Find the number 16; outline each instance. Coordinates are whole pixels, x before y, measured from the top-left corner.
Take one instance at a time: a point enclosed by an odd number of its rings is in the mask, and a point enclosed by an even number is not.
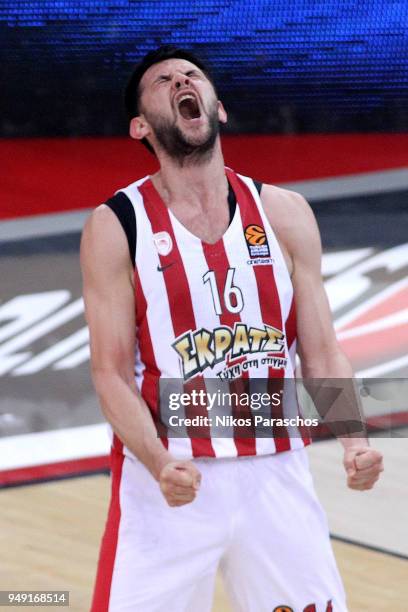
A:
[[[243,296],[241,290],[237,287],[233,285],[233,281],[235,270],[234,268],[229,268],[227,274],[223,295],[225,305],[228,311],[232,313],[238,313],[242,311],[244,304]],[[203,282],[206,283],[208,282],[210,286],[213,300],[215,312],[218,315],[222,315],[222,308],[216,280],[215,271],[209,270],[203,277]],[[232,301],[232,295],[235,299],[235,305]]]

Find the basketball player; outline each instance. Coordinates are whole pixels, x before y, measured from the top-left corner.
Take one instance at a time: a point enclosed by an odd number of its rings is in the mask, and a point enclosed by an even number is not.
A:
[[[186,437],[171,437],[160,419],[158,380],[180,379],[181,389],[210,388],[211,382],[226,376],[233,386],[244,380],[280,381],[293,378],[296,346],[300,356],[304,378],[352,378],[352,370],[336,340],[320,273],[320,240],[313,214],[301,195],[238,175],[224,165],[218,127],[228,119],[204,63],[186,51],[164,47],[148,54],[132,74],[126,93],[131,138],[144,142],[157,156],[160,170],[127,186],[93,212],[84,229],[81,254],[87,320],[90,328],[93,381],[104,413],[113,430],[112,459],[112,497],[101,549],[92,612],[202,612],[211,610],[215,575],[221,569],[234,611],[247,612],[343,612],[347,609],[343,589],[330,545],[327,522],[315,494],[307,462],[305,436],[271,428],[270,437],[242,436],[234,425],[230,437],[212,437],[212,426],[204,421],[199,433],[186,424]],[[365,437],[343,437],[344,463],[349,488],[361,490],[371,489],[383,468],[381,453],[370,448]],[[224,408],[233,417],[236,404]],[[199,416],[210,413],[205,404]],[[281,416],[292,408],[283,406]]]

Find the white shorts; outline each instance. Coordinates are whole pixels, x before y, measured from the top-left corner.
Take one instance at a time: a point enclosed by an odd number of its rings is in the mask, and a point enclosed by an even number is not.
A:
[[[141,463],[113,452],[112,500],[100,555],[92,612],[211,612],[216,572],[220,569],[234,612],[343,612],[347,610],[344,591],[330,544],[327,521],[314,490],[305,448],[274,455],[228,459],[196,459],[195,463],[202,474],[201,487],[193,503],[181,507],[169,508],[156,482]]]

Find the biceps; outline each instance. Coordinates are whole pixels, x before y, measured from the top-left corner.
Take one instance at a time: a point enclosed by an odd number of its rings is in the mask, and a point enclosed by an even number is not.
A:
[[[81,242],[81,251],[80,255],[86,316],[90,331],[91,349],[91,358],[93,373],[102,371],[118,374],[128,381],[133,378],[135,337],[135,322],[134,291],[132,281],[132,267],[130,262],[127,242],[123,230],[110,209],[102,206],[96,209],[85,224]]]
[[[90,333],[91,359],[93,371],[115,371],[124,379],[129,380],[133,379],[135,339],[135,318],[134,299],[132,288],[121,283],[103,291],[99,291],[94,288],[84,288],[85,311]]]

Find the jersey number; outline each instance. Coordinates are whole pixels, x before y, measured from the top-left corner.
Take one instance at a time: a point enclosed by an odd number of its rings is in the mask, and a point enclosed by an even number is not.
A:
[[[233,285],[233,281],[235,270],[234,268],[229,268],[227,274],[223,295],[225,306],[230,313],[238,313],[242,311],[244,304],[243,296],[241,290],[237,287]],[[203,277],[203,283],[209,283],[213,300],[215,312],[218,315],[222,315],[222,310],[221,301],[216,280],[215,271],[209,270]]]

